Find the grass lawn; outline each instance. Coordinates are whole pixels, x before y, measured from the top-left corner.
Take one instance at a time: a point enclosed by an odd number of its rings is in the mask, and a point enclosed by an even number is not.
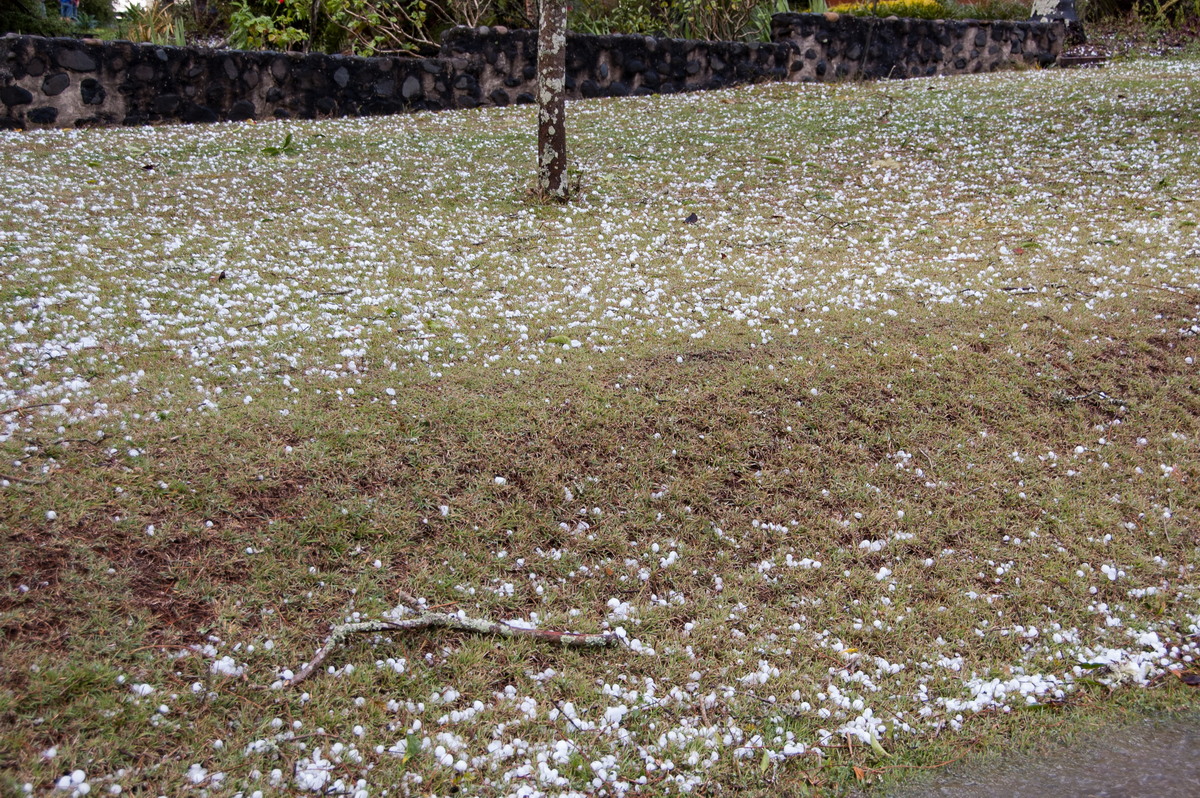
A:
[[[1200,652],[1200,344],[1200,56],[1119,61],[1100,71],[1038,71],[861,85],[771,85],[694,95],[581,102],[568,109],[582,191],[567,207],[530,202],[535,124],[530,107],[336,121],[0,134],[0,790],[7,794],[270,795],[833,795],[882,788],[908,773],[1000,745],[1073,732],[1119,712],[1197,705],[1188,677]],[[401,591],[467,616],[621,636],[621,646],[589,651],[446,630],[354,636],[303,683],[284,686],[340,621],[383,617]]]

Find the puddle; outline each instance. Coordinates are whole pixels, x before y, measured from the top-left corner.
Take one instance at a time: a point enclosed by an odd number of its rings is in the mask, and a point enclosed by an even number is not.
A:
[[[972,767],[951,768],[936,775],[916,779],[887,794],[888,798],[929,798],[933,796],[960,798],[1163,798],[1198,798],[1200,789],[1200,713],[1188,713],[1159,718],[1151,718],[1085,735],[1071,745],[1047,745],[1030,752],[986,760]]]

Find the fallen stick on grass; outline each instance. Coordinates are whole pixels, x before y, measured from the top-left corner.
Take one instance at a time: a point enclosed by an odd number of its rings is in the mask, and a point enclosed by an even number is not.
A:
[[[544,640],[571,647],[601,647],[614,644],[620,639],[613,633],[588,634],[528,628],[468,616],[463,613],[436,612],[422,608],[418,599],[400,592],[401,603],[387,615],[399,615],[405,612],[412,613],[409,617],[352,622],[336,625],[311,660],[289,679],[283,681],[282,687],[291,687],[311,676],[322,664],[332,651],[340,645],[352,634],[433,628],[444,628],[509,637],[524,637]]]
[[[1096,397],[1113,405],[1128,405],[1129,403],[1122,399],[1112,396],[1101,390],[1092,390],[1086,393],[1074,396],[1068,395],[1064,392],[1057,392],[1055,397],[1064,403],[1074,403],[1081,402],[1093,397]]]
[[[30,479],[4,473],[0,473],[0,480],[5,480],[10,482],[36,486],[48,484],[49,478],[38,480]]]

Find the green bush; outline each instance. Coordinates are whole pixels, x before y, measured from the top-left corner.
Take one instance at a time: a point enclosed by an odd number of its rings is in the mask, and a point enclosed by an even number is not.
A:
[[[86,17],[94,26],[107,25],[114,21],[116,16],[113,6],[113,0],[80,0],[79,7],[79,12],[81,19]],[[57,3],[52,4],[57,13]],[[23,0],[23,2],[31,2],[31,0]]]
[[[1017,20],[1028,19],[1031,15],[1032,3],[1019,0],[982,0],[969,4],[955,2],[951,1],[946,4],[951,11],[953,18],[988,20]]]
[[[854,5],[836,7],[836,11],[858,16],[896,17],[924,19],[973,19],[986,20],[1009,19],[1027,19],[1031,12],[1030,5],[1020,0],[982,0],[976,3],[961,3],[954,0],[881,0],[877,2],[861,2]]]
[[[111,0],[81,0],[78,10],[78,18],[74,22],[60,17],[60,8],[57,0],[0,0],[0,34],[9,32],[52,37],[94,30],[113,21],[115,17]]]
[[[1149,23],[1171,27],[1185,27],[1189,21],[1194,25],[1200,16],[1200,0],[1137,0],[1134,6],[1135,12],[1140,19]]]
[[[852,5],[840,6],[834,9],[838,12],[856,16],[870,16],[883,17],[894,16],[907,18],[930,19],[938,19],[947,17],[947,6],[937,0],[882,0],[878,2],[863,2]]]
[[[138,42],[149,42],[160,45],[183,46],[190,39],[194,39],[196,32],[192,22],[191,7],[182,3],[168,3],[153,0],[145,7],[135,5],[126,10],[112,32],[115,37]]]
[[[1129,22],[1135,25],[1176,28],[1184,32],[1195,29],[1200,23],[1200,0],[1079,0],[1077,5],[1079,17],[1087,23]]]
[[[227,0],[224,8],[228,23],[228,39],[230,46],[243,49],[314,50],[331,52],[346,51],[364,55],[401,51],[430,52],[437,46],[441,31],[455,24],[481,25],[496,22],[497,12],[492,0],[315,0]]]
[[[665,34],[670,26],[665,15],[665,4],[659,0],[583,0],[569,6],[568,28],[577,32],[600,35],[618,32],[648,34]]]
[[[0,7],[0,34],[8,32],[42,36],[65,36],[74,29],[74,24],[61,18],[57,2],[53,3],[53,8],[42,0],[5,0]]]
[[[593,34],[624,33],[656,34],[679,38],[711,40],[769,39],[770,15],[791,10],[788,0],[583,0],[572,5],[569,25],[572,30]]]

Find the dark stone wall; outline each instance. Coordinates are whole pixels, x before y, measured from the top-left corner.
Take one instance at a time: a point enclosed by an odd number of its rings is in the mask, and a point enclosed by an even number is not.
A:
[[[0,127],[130,125],[164,122],[202,122],[273,118],[305,118],[394,113],[402,111],[459,107],[450,67],[442,59],[363,58],[310,54],[203,50],[117,42],[84,41],[8,35],[0,39]]]
[[[879,79],[979,73],[1019,64],[1053,65],[1061,51],[1066,30],[1062,22],[1018,21],[934,20],[858,17],[831,13],[823,14],[776,14],[772,19],[772,39],[792,44],[798,57],[792,60],[789,70],[790,80],[817,81],[864,78]]]
[[[0,128],[56,127],[370,115],[533,102],[535,97],[536,31],[458,28],[446,33],[439,58],[359,58],[334,55],[231,51],[11,35],[0,37]],[[894,78],[989,71],[1016,63],[1052,64],[1062,50],[1063,22],[996,22],[858,18],[832,14],[783,14],[773,17],[773,43],[704,42],[629,35],[593,36],[571,34],[568,39],[567,87],[570,98],[638,95],[711,89],[764,81],[821,81],[866,78]]]
[[[637,35],[611,35],[599,36],[568,34],[566,88],[571,99],[668,93],[720,88],[745,83],[785,80],[792,49],[786,44],[711,42],[659,38]],[[535,100],[537,31],[455,28],[443,35],[441,55],[470,62],[484,102],[498,105]]]

